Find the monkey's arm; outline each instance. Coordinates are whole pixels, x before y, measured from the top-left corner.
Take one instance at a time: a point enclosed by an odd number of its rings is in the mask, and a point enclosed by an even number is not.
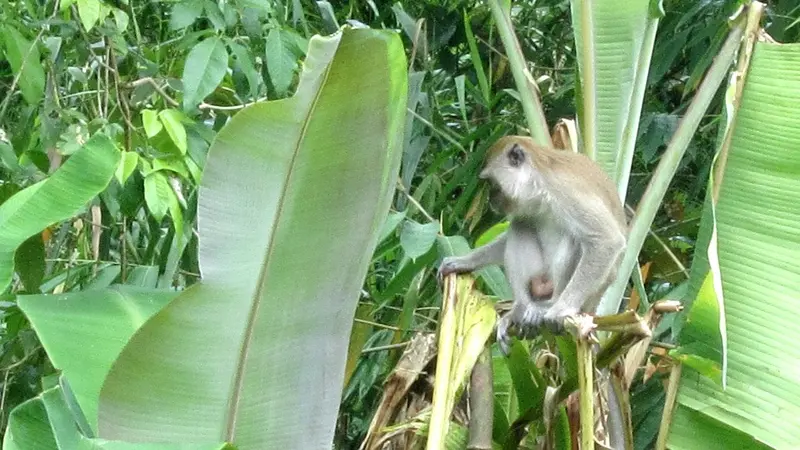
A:
[[[461,256],[453,256],[444,258],[439,268],[438,275],[440,279],[451,273],[455,273],[470,272],[492,264],[502,265],[508,233],[504,232],[493,241],[472,251],[468,254]]]

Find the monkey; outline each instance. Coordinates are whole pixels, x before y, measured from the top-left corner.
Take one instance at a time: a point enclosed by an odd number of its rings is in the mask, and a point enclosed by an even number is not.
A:
[[[533,277],[530,283],[530,293],[534,300],[546,300],[551,298],[554,290],[552,280],[549,280],[546,275],[542,273]]]
[[[601,167],[585,155],[537,145],[530,137],[504,136],[491,146],[479,177],[490,184],[490,207],[511,217],[509,228],[492,242],[479,248],[464,256],[444,258],[439,268],[439,278],[451,273],[470,272],[487,265],[503,265],[513,294],[512,309],[497,323],[496,338],[504,353],[508,354],[510,342],[509,331],[514,328],[525,336],[537,332],[543,325],[557,332],[562,329],[564,319],[581,312],[593,315],[604,292],[617,276],[626,244],[627,227],[623,208],[614,184]],[[547,294],[547,283],[553,291]],[[542,295],[535,295],[542,286]]]

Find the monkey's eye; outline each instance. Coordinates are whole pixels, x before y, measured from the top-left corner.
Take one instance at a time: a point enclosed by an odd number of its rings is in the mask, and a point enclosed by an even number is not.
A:
[[[511,148],[508,153],[508,158],[509,162],[512,167],[517,167],[521,165],[525,157],[524,152],[518,144],[514,144]]]

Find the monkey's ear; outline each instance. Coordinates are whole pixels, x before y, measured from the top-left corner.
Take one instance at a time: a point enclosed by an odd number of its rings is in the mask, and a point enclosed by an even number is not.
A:
[[[525,154],[522,148],[517,144],[513,144],[513,145],[508,152],[508,158],[509,162],[512,167],[518,167],[524,162],[525,158]]]

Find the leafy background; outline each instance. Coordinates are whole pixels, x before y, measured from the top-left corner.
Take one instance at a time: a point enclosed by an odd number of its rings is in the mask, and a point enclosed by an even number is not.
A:
[[[355,326],[363,350],[348,372],[336,434],[340,448],[351,448],[363,438],[382,392],[382,383],[400,355],[390,344],[405,342],[414,330],[433,330],[440,293],[433,276],[439,253],[436,236],[469,236],[469,242],[500,220],[488,210],[485,195],[473,174],[489,144],[499,136],[519,132],[525,116],[487,5],[482,2],[276,2],[191,0],[182,2],[103,2],[99,0],[42,2],[0,1],[0,143],[0,203],[61,167],[64,156],[75,158],[93,133],[100,130],[126,151],[108,186],[76,215],[67,210],[55,225],[23,242],[12,263],[17,275],[0,299],[0,430],[4,430],[10,409],[42,391],[41,377],[54,374],[53,366],[15,300],[15,295],[83,291],[120,283],[144,287],[187,287],[199,279],[196,225],[197,192],[209,146],[218,131],[242,106],[257,100],[287,98],[294,90],[311,35],[331,33],[346,23],[401,30],[409,62],[409,96],[401,180],[390,217],[370,265]],[[738,2],[715,0],[667,0],[657,36],[636,148],[627,203],[635,205],[702,76],[725,37],[728,19]],[[723,92],[719,93],[684,158],[639,260],[647,269],[646,288],[652,299],[658,299],[687,279],[718,129]],[[576,60],[568,1],[546,0],[514,4],[513,19],[525,56],[539,84],[548,124],[574,114]],[[634,388],[634,423],[638,448],[647,448],[656,433],[663,398],[662,373]],[[800,8],[791,0],[769,2],[765,29],[780,42],[797,42],[800,37]],[[0,231],[9,224],[5,215],[0,216]]]

